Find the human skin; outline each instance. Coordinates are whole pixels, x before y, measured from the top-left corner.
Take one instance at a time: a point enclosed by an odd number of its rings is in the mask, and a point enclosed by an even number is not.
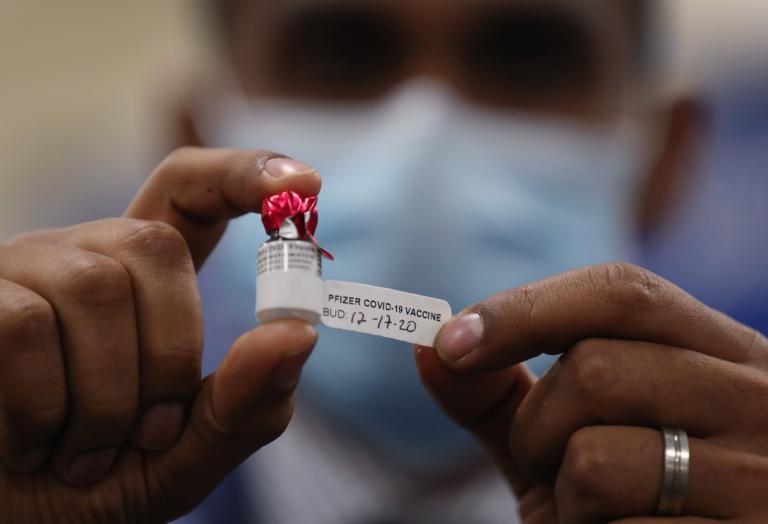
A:
[[[201,380],[202,320],[196,273],[223,233],[230,218],[259,210],[263,197],[288,189],[314,196],[320,189],[320,176],[304,164],[264,151],[207,150],[187,148],[171,154],[149,179],[123,217],[24,235],[0,247],[0,523],[166,522],[193,509],[235,466],[281,433],[292,416],[293,391],[318,335],[313,327],[295,319],[270,323],[242,335],[233,345],[217,372]]]
[[[447,413],[479,438],[506,474],[520,501],[520,513],[526,524],[619,522],[623,524],[710,523],[720,522],[755,523],[768,521],[768,452],[766,407],[768,396],[768,338],[709,308],[670,283],[639,267],[617,263],[586,268],[504,292],[465,310],[438,334],[437,350],[416,347],[416,359],[423,380]],[[690,435],[691,457],[690,481],[681,518],[653,518],[661,488],[663,457],[661,427],[681,428]],[[520,362],[540,354],[563,354],[557,363],[538,382]]]

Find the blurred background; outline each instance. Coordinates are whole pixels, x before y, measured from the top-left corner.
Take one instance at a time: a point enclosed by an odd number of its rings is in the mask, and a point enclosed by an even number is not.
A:
[[[130,4],[108,3],[1,0],[0,5],[0,157],[0,239],[21,231],[71,222],[74,208],[88,216],[118,215],[127,198],[140,184],[164,147],[158,144],[164,137],[159,109],[163,107],[164,98],[205,53],[197,13],[186,0],[173,0],[159,3],[145,0]],[[103,195],[104,201],[94,199],[92,195]],[[88,202],[81,200],[87,193]]]

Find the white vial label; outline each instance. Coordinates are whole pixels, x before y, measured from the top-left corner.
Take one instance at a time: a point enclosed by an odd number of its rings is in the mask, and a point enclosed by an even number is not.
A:
[[[334,281],[325,281],[324,286],[324,293],[322,321],[328,327],[374,335],[426,346],[434,347],[436,336],[442,326],[450,320],[452,314],[450,305],[446,301],[385,288],[348,282]]]
[[[259,248],[257,260],[257,276],[275,272],[296,272],[311,275],[317,277],[321,277],[321,258],[318,248],[312,243],[304,241],[272,241],[264,244]]]

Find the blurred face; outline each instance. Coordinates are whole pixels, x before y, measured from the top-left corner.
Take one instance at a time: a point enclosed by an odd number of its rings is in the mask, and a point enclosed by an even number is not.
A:
[[[231,0],[231,9],[227,33],[229,58],[247,100],[229,88],[199,98],[191,119],[203,143],[216,147],[263,148],[284,152],[311,164],[324,175],[321,237],[338,258],[324,270],[324,277],[371,283],[445,299],[460,308],[496,292],[577,267],[612,260],[625,260],[631,255],[634,201],[646,164],[646,141],[656,129],[630,118],[638,111],[625,111],[638,83],[636,20],[630,14],[636,0]],[[323,334],[319,357],[306,368],[302,387],[317,409],[419,471],[452,463],[467,445],[436,409],[415,376],[408,352],[397,351],[382,339],[365,340],[366,351],[347,351],[355,343],[338,331]],[[639,205],[641,224],[660,208],[658,196],[667,193],[649,182],[668,178],[676,158],[666,147],[647,179],[650,198]],[[250,277],[255,224],[246,222],[229,234],[235,259],[245,262],[239,283]],[[679,148],[680,140],[661,139]],[[671,125],[677,133],[686,126]]]
[[[605,119],[615,115],[636,70],[633,61],[637,44],[628,2],[607,0],[232,0],[228,39],[230,58],[248,96],[275,96],[348,101],[365,101],[375,99],[403,81],[427,75],[451,86],[472,101],[507,108],[593,120]]]

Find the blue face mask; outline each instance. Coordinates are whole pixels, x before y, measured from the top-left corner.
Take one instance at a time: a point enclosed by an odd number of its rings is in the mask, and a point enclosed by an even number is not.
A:
[[[630,213],[640,150],[625,128],[593,129],[562,121],[545,121],[471,106],[438,84],[418,82],[405,86],[374,106],[302,106],[292,102],[223,100],[200,115],[211,146],[272,148],[312,164],[325,178],[320,203],[320,240],[337,258],[324,268],[324,277],[373,284],[447,299],[456,311],[500,291],[584,265],[631,258]],[[300,392],[323,414],[412,470],[427,470],[454,465],[473,448],[472,441],[440,412],[419,381],[410,348],[389,340],[324,329],[316,352],[305,370]],[[251,217],[231,228],[227,241],[242,267],[236,278],[246,283],[253,280],[255,248],[260,231],[258,220]],[[553,359],[544,357],[529,363],[535,372],[542,373]]]

